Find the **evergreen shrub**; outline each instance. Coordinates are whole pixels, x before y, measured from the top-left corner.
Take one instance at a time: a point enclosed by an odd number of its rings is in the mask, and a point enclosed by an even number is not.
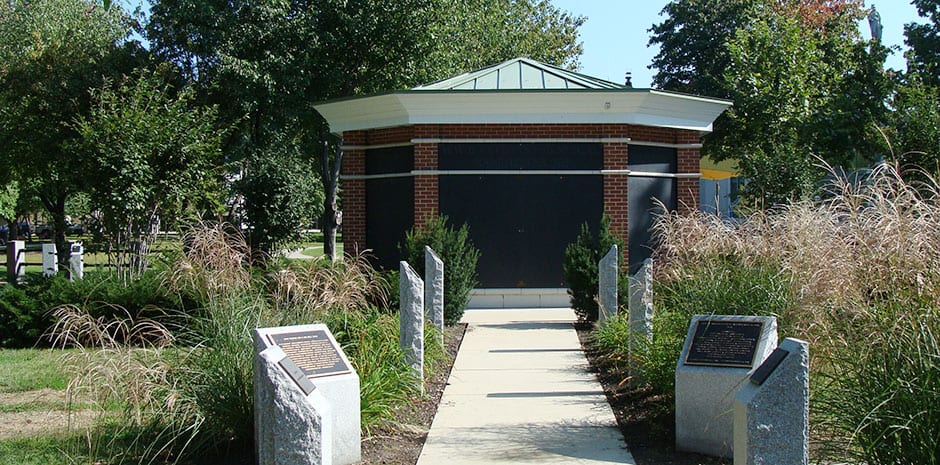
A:
[[[592,322],[598,320],[598,304],[596,299],[599,282],[599,272],[598,263],[607,253],[612,245],[617,245],[620,252],[624,251],[624,245],[622,240],[610,232],[610,219],[606,214],[601,221],[597,237],[594,237],[587,223],[582,224],[580,232],[575,241],[566,247],[563,267],[567,284],[572,307],[581,322]],[[618,277],[618,301],[619,307],[624,308],[629,300],[629,278],[626,265],[621,262]]]
[[[470,293],[477,283],[477,264],[480,253],[469,238],[469,227],[465,224],[456,229],[450,226],[446,215],[428,220],[423,228],[414,228],[407,233],[405,239],[399,246],[402,258],[408,262],[420,276],[424,276],[425,245],[430,246],[444,263],[444,318],[446,324],[453,325],[460,320],[470,297]]]

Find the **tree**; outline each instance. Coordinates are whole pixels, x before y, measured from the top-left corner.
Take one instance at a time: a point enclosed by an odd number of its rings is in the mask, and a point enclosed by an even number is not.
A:
[[[36,196],[50,215],[55,228],[55,241],[62,260],[67,261],[65,206],[67,199],[77,191],[83,175],[81,157],[69,148],[80,138],[70,123],[76,116],[87,114],[91,101],[90,90],[98,87],[107,79],[132,68],[142,60],[139,46],[126,41],[130,26],[119,7],[107,9],[94,2],[83,0],[0,1],[0,141],[5,153],[0,158],[0,171],[13,174],[21,183],[22,194]]]
[[[940,99],[937,89],[922,82],[917,75],[912,75],[905,84],[899,87],[893,99],[894,109],[890,134],[893,146],[892,161],[899,165],[905,178],[912,181],[926,181],[927,176],[937,177],[940,173]]]
[[[333,235],[335,216],[327,213],[336,203],[335,196],[322,193],[336,191],[339,163],[337,148],[311,102],[409,87],[522,54],[574,67],[580,51],[576,31],[582,20],[556,10],[547,0],[404,0],[393,2],[374,0],[350,2],[344,0],[235,2],[216,0],[195,3],[179,0],[161,0],[154,3],[147,35],[159,56],[178,64],[196,85],[204,101],[218,104],[222,118],[236,128],[226,142],[225,158],[237,168],[244,181],[234,184],[247,203],[258,207],[246,212],[254,246],[271,250],[297,236],[300,219],[322,216],[328,242]],[[284,189],[279,195],[249,198],[264,193],[260,190],[239,190],[273,181],[274,174],[292,177],[276,181]],[[298,168],[293,172],[258,173],[254,168],[281,160]],[[315,193],[294,180],[319,177],[323,185]],[[302,199],[323,198],[323,205],[311,206]],[[258,216],[263,212],[269,220],[289,222],[277,225]],[[302,209],[288,213],[279,211],[286,208]],[[253,160],[263,154],[268,160]],[[277,197],[282,203],[269,204]]]
[[[759,4],[759,0],[682,0],[669,2],[660,13],[667,16],[664,21],[651,27],[649,45],[658,45],[660,49],[649,67],[656,70],[652,84],[661,89],[722,98],[729,98],[730,94],[724,78],[724,70],[730,65],[730,57],[726,46],[736,32],[751,23]]]
[[[883,141],[876,129],[888,119],[885,101],[893,86],[882,70],[887,50],[878,44],[862,42],[855,23],[864,14],[857,0],[739,0],[728,1],[686,0],[670,3],[663,12],[674,15],[653,28],[651,43],[660,43],[663,48],[652,64],[659,69],[655,80],[670,90],[688,91],[732,99],[735,105],[716,120],[713,133],[704,138],[703,153],[716,160],[735,158],[747,182],[743,194],[759,208],[811,194],[823,172],[815,168],[817,156],[834,165],[852,168],[867,165],[884,151]]]
[[[940,0],[912,0],[920,16],[929,19],[929,24],[921,24],[913,23],[905,25],[905,42],[910,48],[906,55],[908,63],[908,73],[919,75],[924,84],[933,87],[940,87],[940,27],[938,23],[940,19]]]
[[[146,270],[148,252],[162,223],[171,224],[182,216],[188,207],[206,203],[206,197],[216,192],[220,177],[215,168],[219,166],[222,133],[215,126],[217,116],[215,107],[191,107],[194,93],[188,88],[176,95],[160,73],[143,71],[142,75],[124,79],[113,86],[107,86],[93,93],[94,103],[88,116],[78,115],[73,126],[82,139],[75,151],[82,154],[84,163],[83,178],[92,202],[102,213],[102,229],[111,247],[110,254],[121,276],[128,279],[138,276]]]

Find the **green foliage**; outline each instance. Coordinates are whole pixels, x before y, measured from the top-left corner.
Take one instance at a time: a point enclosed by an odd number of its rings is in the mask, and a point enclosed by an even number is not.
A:
[[[314,3],[268,0],[252,3],[250,9],[238,3],[161,0],[152,4],[147,36],[156,55],[181,67],[185,78],[195,85],[201,102],[218,104],[222,122],[235,127],[225,146],[225,155],[243,181],[233,186],[247,207],[238,220],[252,227],[252,244],[268,251],[291,240],[304,221],[314,220],[323,213],[324,188],[313,183],[319,179],[328,185],[336,179],[329,163],[336,155],[322,149],[329,132],[309,102],[407,88],[522,55],[572,67],[582,51],[577,41],[577,29],[584,20],[563,13],[546,0],[507,1],[445,0],[356,1],[327,0]],[[285,166],[271,172],[271,166]]]
[[[850,341],[840,338],[838,342],[846,342],[851,353],[824,360],[832,368],[822,376],[814,398],[816,412],[823,418],[822,424],[837,432],[836,437],[851,438],[852,443],[836,442],[832,454],[844,458],[850,457],[871,465],[883,465],[903,463],[932,464],[940,463],[940,412],[937,408],[940,398],[940,323],[936,303],[894,295],[888,302],[865,311],[856,321],[846,323],[845,333],[856,331],[866,335],[863,341]]]
[[[579,321],[588,322],[596,321],[598,317],[598,303],[596,299],[599,283],[599,274],[598,263],[608,252],[612,245],[617,245],[621,255],[624,248],[623,241],[610,232],[610,218],[606,215],[602,217],[597,237],[594,237],[587,223],[582,224],[580,231],[574,242],[566,247],[563,268],[568,286],[568,293],[571,298],[571,305],[578,317]],[[625,267],[622,262],[618,276],[618,305],[624,307],[629,299],[629,277]],[[623,262],[622,254],[618,261]]]
[[[246,159],[244,175],[235,185],[236,190],[244,196],[244,206],[246,217],[250,226],[248,238],[250,246],[256,250],[270,253],[301,239],[300,225],[309,224],[315,219],[315,213],[323,204],[323,193],[315,176],[309,173],[309,162],[300,155],[284,153],[266,153]],[[277,150],[275,145],[270,150]]]
[[[729,2],[682,0],[666,5],[667,20],[653,27],[650,43],[662,46],[652,65],[658,70],[654,81],[668,90],[678,90],[731,99],[735,104],[714,122],[715,131],[704,139],[703,154],[717,161],[733,158],[738,161],[742,177],[749,179],[743,190],[745,201],[760,208],[783,204],[788,200],[811,197],[825,172],[817,166],[817,156],[831,165],[851,169],[864,167],[879,159],[887,148],[877,129],[888,121],[888,110],[884,103],[894,87],[882,70],[888,50],[879,44],[862,42],[855,23],[863,14],[860,1],[797,1],[737,0]]]
[[[909,81],[898,87],[893,103],[895,110],[892,115],[891,128],[891,139],[894,145],[893,161],[902,169],[906,179],[913,181],[927,181],[928,176],[937,177],[940,173],[940,118],[940,95],[936,89],[927,86],[920,77],[915,75],[910,77]]]
[[[106,87],[94,93],[94,103],[89,116],[78,115],[75,126],[82,138],[86,167],[84,173],[93,205],[102,211],[107,232],[113,236],[121,232],[149,236],[157,217],[165,218],[164,227],[173,227],[173,222],[182,215],[187,204],[199,203],[200,197],[218,191],[218,174],[213,169],[220,164],[222,132],[215,128],[217,113],[214,107],[193,107],[194,94],[190,88],[175,94],[160,72],[143,71],[139,76],[123,79],[112,87]]]
[[[16,285],[5,285],[0,288],[0,338],[0,347],[10,348],[31,347],[39,341],[40,337],[50,325],[50,321],[45,315],[48,309],[43,307],[39,299],[32,295],[35,291],[31,292],[23,287]]]
[[[447,216],[442,216],[430,219],[422,228],[414,228],[406,233],[405,239],[399,246],[402,259],[408,262],[420,276],[424,276],[425,246],[429,246],[444,263],[444,319],[446,324],[451,325],[459,322],[469,301],[470,293],[477,284],[477,263],[480,253],[469,238],[469,227],[465,224],[458,229],[449,226]]]
[[[918,14],[922,17],[929,19],[929,23],[924,24],[912,23],[904,25],[905,42],[910,48],[906,55],[909,73],[920,76],[926,84],[932,87],[940,87],[940,31],[938,21],[940,17],[940,3],[936,0],[914,0],[910,2],[917,8]]]
[[[159,272],[151,271],[125,283],[105,273],[88,273],[83,280],[72,282],[61,275],[50,279],[32,275],[24,285],[5,285],[0,288],[0,340],[0,347],[17,348],[49,344],[43,337],[55,321],[48,314],[54,308],[63,305],[75,305],[83,308],[95,318],[102,317],[109,319],[128,314],[135,318],[162,318],[166,312],[179,311],[191,304],[170,293],[165,287]]]
[[[110,78],[115,78],[142,64],[144,53],[137,43],[124,41],[130,33],[130,22],[119,7],[104,9],[98,2],[83,0],[54,0],[24,1],[19,0],[0,4],[0,134],[0,140],[4,140],[4,156],[0,158],[0,171],[21,181],[21,195],[38,197],[56,226],[56,244],[60,250],[67,250],[65,238],[65,200],[82,186],[84,155],[72,148],[81,136],[71,123],[78,116],[88,115],[91,107],[91,90],[99,88]]]
[[[782,338],[791,333],[790,318],[797,302],[792,294],[790,277],[779,266],[771,264],[745,264],[730,258],[715,257],[704,261],[698,266],[684,269],[682,276],[666,281],[655,281],[654,286],[656,307],[651,342],[641,342],[632,356],[636,360],[643,380],[665,396],[674,394],[675,370],[692,316],[697,314],[716,315],[754,315],[775,316],[778,320],[778,331]]]
[[[662,12],[664,22],[652,26],[649,45],[659,45],[659,52],[653,59],[651,66],[656,72],[653,78],[653,85],[663,89],[721,98],[729,98],[730,94],[725,83],[724,74],[731,61],[726,45],[735,32],[748,24],[759,2],[755,0],[736,0],[717,2],[706,0],[684,0],[667,3]]]

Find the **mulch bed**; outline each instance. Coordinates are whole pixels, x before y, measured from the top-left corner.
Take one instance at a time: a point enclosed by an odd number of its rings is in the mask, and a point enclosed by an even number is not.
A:
[[[590,344],[590,325],[576,325],[581,344],[592,370],[597,376],[602,385],[629,449],[638,465],[707,465],[730,464],[731,460],[724,460],[697,454],[675,451],[675,420],[671,410],[672,399],[656,394],[648,387],[634,387],[625,381],[626,374],[611,369],[609,364],[603,363],[598,353]]]

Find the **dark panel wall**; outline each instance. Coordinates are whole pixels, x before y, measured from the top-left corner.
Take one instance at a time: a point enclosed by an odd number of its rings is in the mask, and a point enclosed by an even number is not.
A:
[[[404,238],[407,231],[413,226],[414,210],[414,190],[412,177],[366,180],[366,243],[374,256],[373,264],[386,269],[397,269],[400,258],[398,245]],[[365,169],[366,174],[410,173],[414,166],[413,146],[366,150]]]
[[[651,228],[654,222],[654,215],[658,208],[657,198],[671,211],[676,209],[676,180],[672,178],[642,177],[631,175],[628,180],[629,220],[628,228],[630,273],[636,273],[642,265],[643,261],[652,254]],[[629,145],[629,167],[631,171],[661,173],[677,173],[676,149],[633,145]]]
[[[481,251],[478,269],[481,288],[546,287],[550,288],[565,287],[562,266],[565,246],[574,240],[582,223],[588,222],[596,232],[603,209],[603,183],[600,175],[525,175],[527,170],[601,170],[603,154],[601,144],[539,144],[442,144],[439,148],[439,169],[444,170],[520,170],[520,175],[449,175],[440,177],[439,182],[441,213],[448,216],[453,224],[469,223],[471,238]]]

